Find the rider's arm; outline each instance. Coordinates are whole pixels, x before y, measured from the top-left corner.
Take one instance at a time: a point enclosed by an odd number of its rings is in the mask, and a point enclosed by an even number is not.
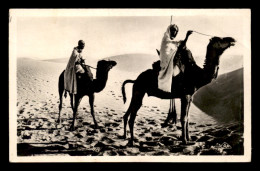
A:
[[[180,45],[179,48],[182,49],[185,47],[187,41],[189,36],[190,36],[190,33],[191,35],[193,31],[189,30],[186,35],[186,36],[184,40]]]
[[[81,65],[85,65],[85,60],[80,54],[79,58],[79,62]]]

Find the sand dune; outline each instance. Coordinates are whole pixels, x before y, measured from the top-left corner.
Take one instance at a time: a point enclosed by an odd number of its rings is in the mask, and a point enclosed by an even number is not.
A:
[[[118,64],[117,67],[118,70],[126,71],[130,72],[139,73],[152,67],[153,62],[154,62],[160,59],[159,58],[157,55],[141,54],[124,54],[122,55],[114,56],[106,58],[104,59],[108,59],[117,61]],[[156,51],[155,52],[156,54]]]
[[[244,97],[243,84],[243,68],[221,75],[214,81],[198,90],[194,96],[193,101],[195,105],[208,114],[216,118],[220,121],[226,122],[235,121],[243,121],[244,102],[243,101]]]
[[[104,58],[107,59],[115,60],[119,63],[118,64],[117,68],[120,70],[134,72],[141,72],[147,69],[152,67],[152,63],[158,60],[159,60],[159,58],[155,50],[153,55],[149,54],[125,54]],[[222,74],[236,70],[243,67],[243,56],[238,55],[234,55],[228,56],[223,55],[220,60],[219,70],[219,74]],[[203,67],[205,56],[194,56],[194,58],[198,66]]]
[[[124,54],[103,58],[105,59],[118,61],[116,62],[118,63],[117,68],[119,70],[133,72],[139,73],[149,68],[151,68],[153,62],[160,60],[155,49],[154,54],[143,54],[139,53],[133,54]],[[233,71],[243,67],[243,56],[239,55],[227,56],[223,55],[220,60],[219,70],[219,74],[221,74]],[[194,56],[194,58],[198,66],[203,67],[205,56]],[[43,61],[55,62],[60,63],[67,63],[69,58],[65,57],[67,58],[48,59]],[[86,63],[90,65],[95,66],[98,60],[97,59],[93,59],[90,57],[83,57],[86,59]]]
[[[123,123],[122,118],[130,102],[132,85],[126,85],[126,91],[128,99],[127,104],[123,104],[121,89],[122,82],[126,79],[135,79],[139,74],[139,72],[130,72],[131,65],[120,64],[120,59],[124,57],[118,56],[111,58],[118,61],[118,65],[110,71],[107,85],[103,91],[95,95],[95,113],[98,124],[101,128],[97,130],[93,129],[93,120],[91,116],[88,101],[88,97],[84,97],[79,107],[76,123],[76,130],[71,132],[68,129],[72,121],[72,112],[68,98],[64,99],[62,112],[61,116],[62,120],[61,126],[57,128],[56,121],[58,114],[58,76],[64,70],[66,63],[60,62],[40,61],[29,59],[18,59],[17,64],[17,147],[19,156],[38,155],[91,155],[106,156],[123,155],[127,156],[146,155],[160,155],[164,156],[175,155],[218,155],[243,154],[243,125],[239,124],[220,124],[212,117],[206,114],[192,104],[190,111],[190,127],[191,137],[193,141],[193,145],[181,145],[181,130],[180,121],[176,126],[170,126],[166,128],[161,128],[161,123],[165,120],[169,106],[169,101],[145,96],[142,107],[139,111],[135,123],[135,136],[137,140],[134,147],[127,147],[128,140],[120,139],[123,132]],[[232,149],[226,149],[216,146],[225,142],[232,146]],[[147,66],[139,66],[135,69],[143,69],[144,67],[151,66],[151,62],[146,62]],[[177,105],[178,119],[180,108],[178,100]],[[96,70],[92,70],[94,75]]]

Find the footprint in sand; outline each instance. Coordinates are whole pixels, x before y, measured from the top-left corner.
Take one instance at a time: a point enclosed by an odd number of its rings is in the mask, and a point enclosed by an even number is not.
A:
[[[105,123],[105,127],[111,127],[109,126],[113,127],[117,127],[121,124],[114,122],[116,123]]]
[[[113,128],[107,128],[108,131],[113,131]]]
[[[146,135],[144,133],[140,133],[139,136],[142,137]]]
[[[191,136],[190,137],[192,141],[196,141],[201,137],[199,136],[193,135]]]
[[[108,146],[108,144],[112,144],[116,141],[112,139],[105,136],[103,137],[102,137],[101,141],[106,143]]]
[[[162,137],[158,140],[163,144],[167,146],[169,145],[173,145],[175,141],[179,140],[175,137],[165,136]]]
[[[122,120],[123,119],[114,119],[115,122],[120,122],[121,124]]]
[[[183,128],[180,126],[176,126],[177,129],[180,130]]]
[[[160,132],[155,132],[157,131],[151,133],[153,137],[154,136],[160,136],[164,135]]]
[[[204,142],[209,140],[213,137],[211,136],[205,135],[203,136],[198,139],[197,138],[197,142]]]
[[[23,138],[21,139],[31,139],[32,133],[33,132],[24,131],[21,137]]]
[[[206,127],[206,125],[198,125],[197,128],[202,128]]]
[[[19,110],[19,114],[23,114],[25,110],[25,108],[23,108]]]
[[[149,136],[148,136],[144,138],[148,141],[151,141],[153,138]]]
[[[193,122],[189,122],[189,125],[195,125],[197,123]]]
[[[220,129],[222,130],[218,130],[210,133],[210,135],[212,135],[216,137],[223,137],[231,133],[232,132],[226,129]]]
[[[154,147],[150,146],[143,145],[145,146],[139,146],[139,151],[142,152],[151,152],[155,150]]]
[[[155,125],[156,125],[156,122],[155,121],[151,121],[149,122],[148,123],[148,124]]]
[[[144,124],[139,122],[140,123],[135,124],[138,126],[144,126]]]

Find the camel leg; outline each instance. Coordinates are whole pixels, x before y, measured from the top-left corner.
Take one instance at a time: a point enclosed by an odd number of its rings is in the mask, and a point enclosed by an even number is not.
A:
[[[76,95],[71,95],[71,105],[73,112],[73,119],[72,124],[70,128],[71,131],[75,130],[75,126],[74,128],[76,116],[78,107],[81,100],[81,98],[80,98]]]
[[[92,95],[89,95],[89,102],[91,109],[91,115],[92,115],[95,126],[95,128],[98,128],[98,125],[95,118],[94,107],[94,94],[90,94]]]
[[[189,130],[189,117],[187,116],[186,130],[186,137],[187,141],[190,141]],[[189,112],[189,111],[188,110],[188,112]]]
[[[161,123],[162,128],[163,128],[167,126],[168,126],[169,123],[172,119],[172,123],[175,123],[176,125],[177,115],[175,105],[175,101],[176,100],[172,99],[170,101],[170,107],[169,112],[166,119],[162,125]]]
[[[64,70],[60,76],[59,75],[58,88],[59,96],[60,100],[59,107],[59,113],[57,121],[58,124],[61,124],[61,121],[60,116],[62,108],[63,99],[62,95],[63,97],[64,87]]]
[[[172,99],[172,105],[173,107],[171,115],[172,124],[176,124],[177,122],[177,115],[175,103],[175,99]]]
[[[127,111],[123,117],[124,121],[124,133],[123,137],[125,140],[126,136],[126,129],[128,118],[131,112],[132,105],[131,104],[133,103],[131,103]]]
[[[188,124],[188,114],[191,100],[191,96],[189,95],[185,95],[185,97],[181,98],[181,117],[182,133],[182,138],[183,144],[187,144],[187,141],[189,141]]]
[[[133,104],[130,111],[131,111],[130,114],[130,118],[128,123],[129,123],[130,134],[131,136],[129,143],[130,146],[133,146],[134,140],[134,123],[136,116],[137,112],[140,108],[142,105],[142,101],[145,93],[143,92],[135,92],[132,98],[131,104],[132,102]]]
[[[63,101],[62,94],[63,96],[63,91],[61,92],[60,90],[59,94],[60,98],[59,109],[59,113],[57,121],[58,124],[61,124],[60,113],[61,115],[62,105]]]

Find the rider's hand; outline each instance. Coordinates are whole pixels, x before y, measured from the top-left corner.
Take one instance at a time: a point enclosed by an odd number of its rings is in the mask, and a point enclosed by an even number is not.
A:
[[[187,33],[187,37],[188,36],[194,32],[191,30],[190,29]]]

